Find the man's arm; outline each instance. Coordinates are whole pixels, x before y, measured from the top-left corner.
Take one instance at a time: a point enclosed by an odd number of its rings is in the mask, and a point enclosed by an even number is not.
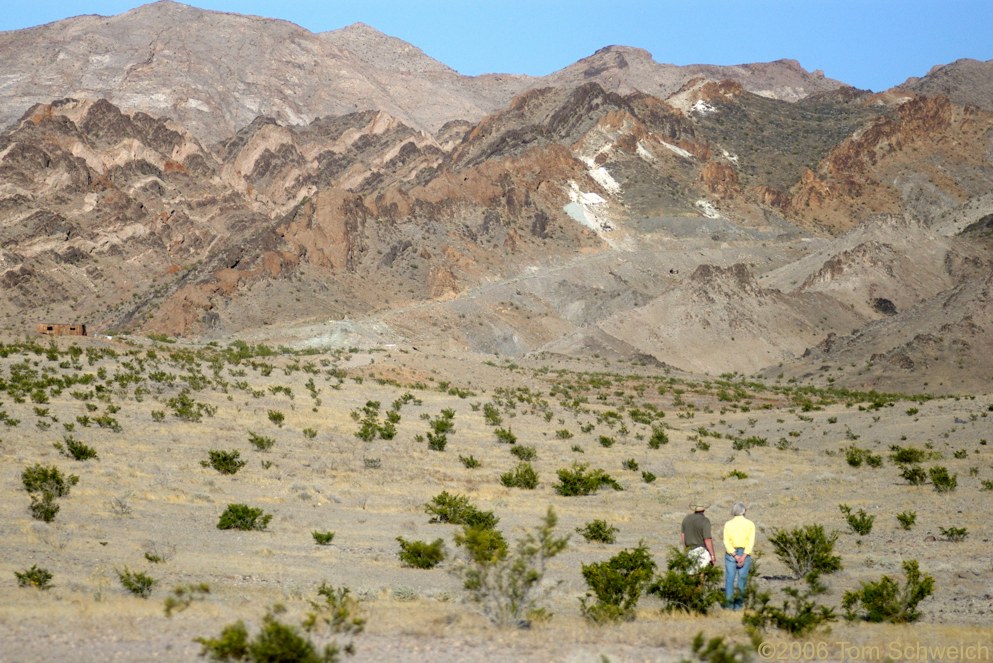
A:
[[[711,566],[715,565],[716,561],[716,556],[714,551],[713,542],[713,538],[708,538],[704,540],[705,546],[710,555],[711,561]]]
[[[681,544],[685,549],[685,533],[681,531],[680,534],[680,538]]]

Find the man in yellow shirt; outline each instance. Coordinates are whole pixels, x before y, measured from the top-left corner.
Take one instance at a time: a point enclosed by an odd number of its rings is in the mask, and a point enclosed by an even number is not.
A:
[[[742,610],[748,575],[752,562],[751,556],[755,539],[755,524],[745,517],[746,507],[743,502],[736,502],[731,509],[732,518],[724,525],[723,540],[725,551],[725,566],[726,576],[725,581],[726,607],[735,610]]]

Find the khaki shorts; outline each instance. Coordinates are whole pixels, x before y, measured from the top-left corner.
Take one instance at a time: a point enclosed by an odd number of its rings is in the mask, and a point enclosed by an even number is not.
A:
[[[694,563],[694,565],[691,570],[695,572],[701,571],[705,567],[709,565],[710,561],[710,555],[706,548],[701,546],[688,550],[687,554]]]

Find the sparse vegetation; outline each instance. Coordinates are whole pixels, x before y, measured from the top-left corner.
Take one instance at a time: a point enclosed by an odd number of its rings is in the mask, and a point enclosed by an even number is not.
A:
[[[917,608],[918,604],[934,592],[934,580],[932,576],[920,573],[917,560],[904,560],[903,567],[905,576],[903,587],[897,581],[885,575],[878,581],[862,583],[859,589],[845,592],[842,603],[848,620],[860,619],[871,622],[906,623],[917,621],[921,616]]]
[[[554,486],[555,490],[559,495],[568,496],[579,496],[593,494],[603,487],[612,487],[616,492],[624,489],[602,469],[594,469],[590,470],[588,464],[573,463],[571,468],[558,469],[559,483]]]
[[[589,522],[583,528],[576,528],[576,532],[582,535],[585,540],[589,542],[595,542],[607,544],[611,544],[615,542],[618,529],[600,518]]]
[[[33,565],[30,568],[20,572],[15,571],[14,574],[17,579],[18,587],[33,587],[40,590],[49,589],[51,580],[54,576],[51,572],[44,568]]]
[[[782,529],[774,529],[769,537],[769,541],[777,557],[787,566],[797,579],[808,576],[810,573],[827,574],[839,571],[842,567],[841,557],[834,554],[834,546],[838,537],[837,531],[827,535],[821,525],[808,525],[790,530]]]
[[[233,529],[249,531],[254,530],[265,530],[272,517],[271,513],[267,514],[260,508],[250,507],[244,504],[234,503],[228,505],[217,523],[217,528],[222,530]]]
[[[430,543],[422,541],[409,541],[401,537],[396,537],[400,547],[399,557],[402,563],[407,567],[422,569],[431,569],[441,563],[445,558],[444,540],[439,538]]]
[[[653,580],[656,565],[650,553],[642,542],[636,548],[619,552],[607,561],[582,565],[582,574],[588,586],[587,594],[580,599],[582,613],[589,620],[599,623],[630,619],[642,594]]]

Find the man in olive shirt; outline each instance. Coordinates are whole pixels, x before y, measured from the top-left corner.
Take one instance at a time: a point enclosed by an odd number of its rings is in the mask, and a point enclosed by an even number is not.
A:
[[[696,502],[690,505],[693,512],[685,517],[682,522],[680,538],[688,556],[694,561],[694,571],[698,571],[707,565],[714,565],[716,561],[713,545],[710,520],[703,514],[708,506]]]

